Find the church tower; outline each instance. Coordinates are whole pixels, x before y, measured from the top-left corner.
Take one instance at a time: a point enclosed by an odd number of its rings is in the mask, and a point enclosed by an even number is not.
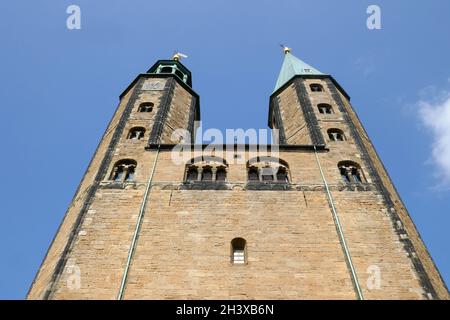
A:
[[[203,145],[190,145],[195,139],[195,121],[200,120],[199,97],[193,90],[191,73],[179,60],[179,54],[171,60],[160,60],[145,73],[138,76],[120,97],[119,105],[93,157],[28,293],[27,299],[449,299],[449,293],[422,240],[350,103],[348,95],[332,76],[324,74],[295,57],[285,46],[284,61],[274,90],[270,97],[268,125],[279,132],[279,144],[270,146],[230,144],[219,148]],[[187,160],[179,161],[172,150],[181,143],[189,147]],[[180,128],[190,136],[190,141],[180,135]]]

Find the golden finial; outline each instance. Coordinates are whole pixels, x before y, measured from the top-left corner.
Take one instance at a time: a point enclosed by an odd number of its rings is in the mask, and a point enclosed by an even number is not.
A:
[[[284,54],[290,53],[291,52],[291,48],[288,47],[288,46],[281,44],[280,45],[283,49]]]
[[[182,58],[187,58],[188,56],[182,53],[178,52],[177,52],[172,56],[172,60],[177,61],[178,61]]]

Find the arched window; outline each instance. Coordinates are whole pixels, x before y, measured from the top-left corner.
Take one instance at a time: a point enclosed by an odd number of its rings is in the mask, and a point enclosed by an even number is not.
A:
[[[332,109],[331,105],[323,103],[322,104],[318,104],[318,107],[319,113],[324,114],[331,114],[333,113],[333,109]]]
[[[287,171],[285,167],[280,166],[278,169],[277,174],[277,182],[289,183],[288,175]]]
[[[152,112],[153,110],[154,104],[151,102],[143,102],[145,103],[141,103],[138,109],[138,112]]]
[[[248,170],[248,180],[251,181],[259,181],[259,176],[258,169],[255,167],[250,167]]]
[[[260,181],[270,183],[274,182],[277,183],[289,183],[289,168],[287,162],[283,160],[273,157],[269,157],[265,156],[263,157],[256,157],[249,160],[247,164],[248,180],[249,182]]]
[[[328,129],[327,131],[330,141],[345,141],[345,136],[342,130],[338,129]]]
[[[129,139],[138,140],[142,139],[144,137],[145,129],[142,127],[135,127],[131,129],[130,130],[127,138]]]
[[[134,180],[135,173],[135,169],[137,165],[136,161],[129,159],[119,160],[114,166],[111,174],[110,179],[115,181],[116,182],[130,182]]]
[[[311,84],[310,87],[310,88],[312,92],[322,92],[323,90],[323,86],[321,84],[313,83],[315,84]]]
[[[361,183],[365,181],[361,168],[358,164],[350,161],[343,161],[338,164],[338,166],[342,180],[346,183]]]
[[[231,262],[234,264],[245,264],[247,260],[246,253],[246,240],[242,238],[234,238],[231,242]]]
[[[205,166],[202,171],[202,181],[212,181],[212,168],[209,166]]]
[[[198,171],[196,166],[190,166],[188,169],[186,176],[186,181],[197,181],[198,179]]]
[[[219,167],[216,172],[216,181],[223,182],[227,181],[226,180],[226,169],[223,167]]]
[[[192,182],[197,181],[216,182],[225,182],[226,180],[228,163],[223,159],[215,156],[199,156],[201,157],[194,158],[187,162],[186,167],[185,181]]]

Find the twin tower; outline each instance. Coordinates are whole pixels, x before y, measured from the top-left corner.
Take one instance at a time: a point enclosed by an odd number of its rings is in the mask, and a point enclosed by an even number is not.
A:
[[[181,141],[174,132],[180,128],[190,133],[193,142],[195,121],[200,119],[199,97],[192,89],[191,73],[178,59],[160,60],[146,73],[139,75],[120,96],[120,103],[103,136],[28,293],[27,299],[449,299],[449,293],[421,238],[350,103],[349,97],[332,76],[324,74],[295,57],[286,47],[284,60],[274,91],[270,97],[268,124],[280,134],[276,157],[269,148],[255,155],[250,153],[251,145],[234,145],[223,150],[212,150],[202,145],[196,147],[201,151],[182,163],[174,161],[172,149]]]

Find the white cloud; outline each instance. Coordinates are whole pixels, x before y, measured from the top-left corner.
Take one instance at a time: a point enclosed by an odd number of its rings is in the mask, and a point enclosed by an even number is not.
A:
[[[450,91],[439,92],[437,95],[436,90],[428,88],[426,91],[427,95],[433,91],[434,98],[430,99],[423,99],[418,103],[419,111],[419,116],[423,124],[431,131],[433,138],[431,149],[432,154],[431,157],[432,162],[438,167],[436,172],[439,176],[442,183],[446,184],[450,184]]]

